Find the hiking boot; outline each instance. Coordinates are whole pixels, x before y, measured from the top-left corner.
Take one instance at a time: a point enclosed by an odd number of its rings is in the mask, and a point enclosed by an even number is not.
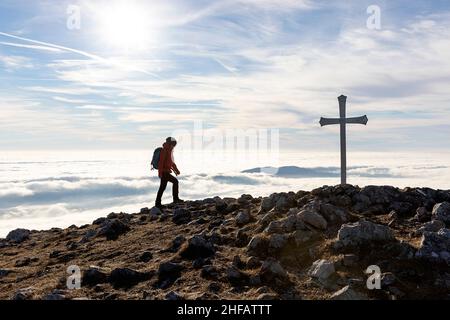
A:
[[[174,199],[173,203],[175,204],[179,204],[184,203],[184,200],[180,199]]]

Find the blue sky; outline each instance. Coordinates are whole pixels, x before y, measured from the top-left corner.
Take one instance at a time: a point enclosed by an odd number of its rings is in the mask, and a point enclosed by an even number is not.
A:
[[[194,120],[201,120],[208,129],[280,128],[281,147],[285,149],[308,150],[336,150],[338,141],[338,128],[319,128],[319,116],[338,116],[337,95],[348,94],[348,115],[368,114],[369,126],[352,126],[347,136],[352,150],[440,150],[450,148],[450,3],[446,1],[317,1],[302,0],[134,1],[49,1],[1,0],[0,5],[0,130],[0,148],[18,150],[152,148],[174,130],[192,128]],[[367,6],[376,4],[381,8],[381,30],[367,29]],[[67,28],[68,6],[80,8],[81,27],[74,30]]]

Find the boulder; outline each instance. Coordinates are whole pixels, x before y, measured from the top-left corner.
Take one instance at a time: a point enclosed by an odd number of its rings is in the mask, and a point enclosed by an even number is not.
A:
[[[172,219],[173,223],[177,224],[178,225],[185,224],[191,221],[191,213],[189,210],[182,208],[178,208],[173,211],[173,215]]]
[[[288,217],[270,222],[268,226],[265,231],[270,234],[275,233],[288,233],[292,232],[296,230],[300,230],[305,229],[305,226],[302,220],[296,215],[289,215]]]
[[[450,230],[443,228],[436,232],[424,232],[420,245],[415,255],[418,258],[424,259],[433,262],[441,262],[446,263],[450,265]]]
[[[15,267],[24,267],[30,265],[31,261],[31,258],[27,257],[19,259],[15,262]]]
[[[368,299],[367,295],[358,292],[354,290],[348,286],[347,286],[332,294],[330,298],[332,300],[368,300]]]
[[[269,251],[271,251],[277,253],[283,248],[285,247],[288,241],[288,235],[282,234],[274,234],[270,236],[269,241]]]
[[[247,224],[250,222],[251,218],[250,214],[246,211],[242,211],[238,213],[235,219],[235,221],[238,226],[242,226]]]
[[[325,218],[328,223],[331,224],[339,224],[344,223],[348,221],[348,214],[347,210],[338,207],[328,203],[321,203],[320,206],[320,215]]]
[[[0,269],[0,279],[7,276],[14,271],[7,269]]]
[[[181,275],[182,270],[184,269],[183,266],[177,263],[171,262],[164,262],[159,265],[158,272],[158,282],[160,286],[165,287],[169,284],[173,283],[176,279],[178,279]]]
[[[366,244],[372,242],[379,242],[394,241],[395,239],[394,235],[392,231],[389,227],[382,225],[376,224],[365,220],[363,220],[358,222],[349,224],[343,224],[338,233],[338,239],[337,244],[345,247],[348,246],[356,246],[362,244]]]
[[[101,228],[97,231],[97,236],[105,236],[107,240],[117,240],[120,235],[127,233],[130,229],[130,227],[126,224],[118,219],[111,219],[113,220],[108,219],[102,224]]]
[[[31,287],[26,287],[28,288],[23,288],[16,291],[11,298],[11,300],[29,300],[33,299],[35,288]]]
[[[165,299],[171,301],[176,301],[183,300],[183,297],[177,293],[173,291],[170,292],[165,295]]]
[[[91,229],[86,232],[80,240],[79,243],[86,243],[90,241],[97,236],[97,231]]]
[[[248,275],[241,271],[236,267],[235,266],[231,266],[227,269],[226,273],[226,277],[229,282],[234,286],[239,286],[244,285],[248,283],[249,277]]]
[[[255,235],[250,241],[247,247],[247,254],[250,256],[263,257],[267,255],[268,248],[269,244],[269,239],[261,235]]]
[[[215,248],[213,244],[205,239],[204,235],[195,235],[189,239],[187,244],[180,250],[180,256],[183,258],[193,260],[200,257],[203,258],[213,256],[215,253]]]
[[[107,281],[108,275],[104,272],[101,271],[100,268],[96,267],[89,267],[88,269],[83,272],[82,279],[82,285],[90,286],[94,286],[101,283],[106,283]]]
[[[275,205],[275,204],[272,198],[268,197],[264,197],[261,203],[261,211],[263,212],[267,212],[271,210]]]
[[[93,221],[93,225],[101,225],[106,222],[107,218],[103,217],[100,217]]]
[[[218,269],[211,265],[206,265],[202,267],[201,273],[201,277],[207,279],[211,280],[215,279],[214,280],[218,278],[219,274]]]
[[[287,282],[288,280],[288,274],[278,261],[272,258],[268,258],[268,259],[264,261],[261,267],[259,275],[261,279],[262,282],[269,284],[274,284],[275,281],[280,282]]]
[[[417,234],[419,234],[421,235],[426,232],[438,232],[440,229],[445,228],[445,223],[440,220],[433,220],[431,221],[426,223],[421,227],[417,230]]]
[[[314,211],[308,210],[303,210],[298,213],[298,215],[299,219],[305,223],[314,227],[318,229],[325,230],[327,227],[327,222],[321,215]]]
[[[450,203],[448,202],[437,203],[433,208],[432,213],[432,219],[441,221],[447,225],[450,226]]]
[[[16,229],[8,233],[6,240],[16,243],[21,243],[26,240],[29,239],[31,232],[30,230],[24,229],[18,228],[20,229]]]
[[[148,211],[148,215],[149,214],[153,216],[158,216],[162,215],[162,211],[158,208],[157,207],[153,207]]]
[[[335,269],[334,264],[333,262],[322,259],[323,260],[318,260],[314,262],[310,269],[308,273],[310,276],[319,280],[325,280],[335,273]]]
[[[415,220],[419,222],[424,222],[429,221],[431,217],[431,213],[425,208],[427,207],[420,207],[416,209],[416,214],[414,217]]]
[[[115,268],[111,273],[108,278],[108,282],[109,282],[116,288],[129,288],[141,282],[149,279],[150,275],[151,274],[139,272],[132,269],[126,268]]]
[[[359,259],[359,258],[357,255],[353,254],[345,254],[343,257],[342,264],[347,267],[352,267],[356,265]]]
[[[153,254],[149,251],[144,251],[139,257],[139,261],[142,262],[146,263],[150,261],[153,257]]]
[[[173,252],[173,253],[177,252],[182,245],[186,240],[186,238],[182,235],[178,235],[172,242],[170,247],[162,251],[167,252]]]

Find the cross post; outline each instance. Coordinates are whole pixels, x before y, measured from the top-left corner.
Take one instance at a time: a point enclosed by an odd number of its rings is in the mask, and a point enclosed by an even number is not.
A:
[[[346,118],[346,106],[347,96],[342,95],[338,98],[339,104],[339,108],[340,118],[320,118],[320,126],[334,125],[339,124],[340,126],[340,136],[341,158],[341,184],[344,185],[347,183],[346,174],[347,165],[346,160],[346,124],[360,124],[367,125],[368,119],[366,115],[360,117]]]

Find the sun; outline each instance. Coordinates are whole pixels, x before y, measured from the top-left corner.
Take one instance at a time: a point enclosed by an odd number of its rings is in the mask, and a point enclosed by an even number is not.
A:
[[[141,52],[149,48],[156,40],[157,32],[156,16],[154,10],[138,2],[128,1],[126,2],[113,2],[96,10],[98,25],[99,40],[108,46],[118,50],[130,52]]]

